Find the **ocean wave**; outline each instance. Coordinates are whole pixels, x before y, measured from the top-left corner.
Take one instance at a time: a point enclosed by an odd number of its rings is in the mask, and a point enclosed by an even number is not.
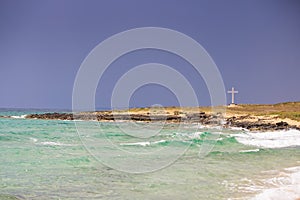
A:
[[[251,149],[247,150],[241,150],[238,152],[242,153],[245,153],[258,152],[261,150],[259,149]]]
[[[229,127],[230,130],[237,130],[237,131],[241,130],[246,131],[250,131],[248,129],[240,127]]]
[[[38,141],[38,139],[36,138],[31,137],[29,138],[33,143],[34,141],[34,143]]]
[[[172,137],[174,138],[178,138],[183,140],[190,139],[198,139],[210,133],[206,132],[201,132],[187,133],[183,133],[177,132],[173,134]]]
[[[222,142],[222,143],[227,142],[231,143],[232,142],[236,142],[234,138],[233,137],[227,138],[222,138],[218,137],[219,133],[198,132],[195,133],[195,134],[177,133],[171,135],[170,134],[168,139],[164,139],[156,141],[146,141],[130,143],[120,143],[121,146],[148,146],[160,144],[164,144],[183,145],[198,145],[204,143],[205,141],[209,141]]]
[[[39,143],[42,145],[49,146],[75,146],[71,144],[66,144],[58,142],[46,141],[44,142]]]
[[[155,144],[165,143],[168,141],[164,140],[160,140],[158,141],[150,141],[152,142],[148,141],[143,142],[129,143],[120,143],[121,146],[149,146]]]
[[[238,142],[244,144],[244,145],[248,145],[266,148],[282,148],[287,147],[300,146],[300,131],[292,129],[287,131],[267,132],[255,133],[251,132],[238,134],[231,134],[231,136],[235,137]]]
[[[300,166],[295,167],[287,168],[286,168],[282,171],[278,173],[278,175],[272,178],[265,180],[264,179],[264,184],[269,186],[270,187],[264,189],[258,194],[254,197],[253,196],[252,200],[268,200],[272,199],[281,200],[289,200],[287,199],[295,200],[300,198]]]
[[[280,170],[274,170],[264,171],[260,172],[264,175],[267,175],[267,177],[256,180],[256,179],[243,178],[239,180],[239,183],[225,180],[218,182],[232,192],[236,192],[238,191],[243,193],[248,197],[244,198],[236,198],[239,199],[262,200],[296,200],[300,198],[300,166],[293,167],[287,168]],[[228,199],[233,199],[232,197]]]
[[[198,132],[190,133],[175,133],[174,132],[173,137],[176,137],[186,139],[198,139],[207,137],[211,137],[216,139],[220,137],[219,136],[223,133],[219,131],[213,131],[209,130],[209,131]]]

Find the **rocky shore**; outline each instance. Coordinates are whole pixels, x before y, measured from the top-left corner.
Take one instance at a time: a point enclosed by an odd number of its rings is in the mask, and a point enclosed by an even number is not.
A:
[[[284,120],[284,119],[280,121],[276,120],[275,120],[271,122],[267,122],[262,118],[261,117],[254,121],[252,120],[247,120],[250,119],[248,118],[253,119],[253,117],[247,116],[241,116],[237,117],[231,117],[226,119],[228,127],[229,126],[234,127],[238,127],[247,129],[253,131],[269,131],[280,130],[295,129],[300,130],[300,127],[296,125],[292,125],[285,121]]]
[[[67,113],[58,113],[58,112],[39,114],[29,114],[24,118],[31,119],[58,120],[81,120],[88,121],[86,120],[101,121],[127,121],[131,120],[150,123],[151,122],[165,121],[171,123],[177,123],[181,122],[190,123],[198,123],[209,126],[221,125],[225,127],[237,127],[247,129],[253,131],[268,131],[292,129],[300,130],[300,102],[290,102],[286,103],[274,104],[269,105],[259,104],[247,104],[224,106],[212,108],[210,107],[162,107],[140,108],[134,108],[127,110],[101,111],[89,112]],[[0,118],[23,118],[16,116],[0,116]],[[217,112],[216,110],[220,111],[222,112]]]
[[[86,120],[107,121],[111,121],[115,120],[120,121],[126,121],[131,120],[136,121],[147,122],[164,121],[172,123],[186,122],[189,123],[199,123],[205,125],[221,125],[225,127],[238,127],[247,129],[253,131],[271,131],[275,130],[300,129],[297,125],[293,125],[283,120],[270,120],[270,116],[261,116],[257,118],[253,116],[249,115],[231,116],[224,117],[220,115],[216,114],[208,114],[204,112],[181,114],[158,114],[154,115],[146,114],[114,114],[111,112],[93,112],[89,113],[87,112],[85,113],[79,113],[74,115],[71,113],[55,113],[35,114],[31,114],[26,116],[27,119],[33,119],[56,120]]]

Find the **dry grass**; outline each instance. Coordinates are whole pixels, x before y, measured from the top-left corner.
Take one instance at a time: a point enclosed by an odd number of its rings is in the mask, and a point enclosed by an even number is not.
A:
[[[172,115],[176,114],[193,113],[200,112],[211,113],[214,108],[214,111],[226,109],[226,113],[230,115],[255,115],[259,116],[268,115],[276,115],[281,118],[288,118],[293,120],[300,121],[300,102],[286,102],[288,103],[270,104],[240,104],[236,106],[232,107],[222,106],[213,108],[209,107],[169,107],[161,108],[163,107],[151,108],[133,108],[129,109],[129,113],[134,114],[163,114]],[[127,113],[127,110],[121,110],[119,111],[113,111],[120,113]]]
[[[282,103],[270,105],[262,104],[242,104],[235,107],[231,107],[227,108],[227,112],[229,113],[242,114],[263,115],[277,115],[281,118],[289,118],[298,121],[300,121],[300,102],[289,102],[285,103]]]

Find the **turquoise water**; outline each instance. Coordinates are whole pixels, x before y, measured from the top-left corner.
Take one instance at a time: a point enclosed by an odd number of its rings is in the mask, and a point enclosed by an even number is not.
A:
[[[278,200],[282,191],[286,194],[283,199],[297,199],[300,190],[300,150],[299,146],[300,132],[293,130],[284,133],[250,133],[244,130],[221,130],[203,127],[196,124],[184,124],[178,133],[178,124],[167,124],[155,136],[137,138],[123,133],[119,127],[130,129],[132,124],[124,122],[118,124],[111,122],[100,123],[94,122],[77,122],[78,134],[75,123],[71,121],[22,119],[2,119],[0,121],[0,199],[157,199],[270,199],[271,195],[278,195]],[[20,116],[34,111],[16,111],[2,110],[1,114]],[[152,130],[161,124],[146,124],[138,124]],[[125,171],[140,172],[145,169],[151,172],[144,173],[129,173]],[[283,140],[282,134],[288,135]],[[171,151],[164,152],[165,148]],[[139,129],[135,129],[137,135]],[[178,156],[178,152],[184,153]]]

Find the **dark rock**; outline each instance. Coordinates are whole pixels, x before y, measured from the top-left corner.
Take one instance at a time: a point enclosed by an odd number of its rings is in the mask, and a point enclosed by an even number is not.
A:
[[[157,121],[180,122],[182,121],[187,122],[194,122],[203,124],[208,125],[221,125],[222,120],[223,118],[221,114],[214,115],[206,114],[203,112],[186,114],[185,116],[175,115],[165,115],[161,114],[159,115],[139,114],[131,114],[133,115],[125,114],[114,114],[111,112],[95,112],[77,113],[71,114],[73,113],[58,113],[54,113],[34,114],[27,115],[26,118],[36,119],[59,120],[96,120],[101,121],[124,120],[142,121],[146,122]],[[263,120],[255,121],[248,121],[246,120],[252,117],[250,115],[235,117],[234,116],[227,119],[225,126],[227,127],[231,126],[245,128],[254,131],[284,130],[292,128],[295,129],[300,130],[300,128],[296,126],[291,126],[286,122],[282,121],[275,124],[267,123],[263,122]],[[1,117],[7,117],[5,116],[0,116]]]
[[[0,116],[0,118],[11,118],[11,116]]]
[[[26,118],[31,119],[52,119],[69,120],[73,120],[73,114],[69,113],[58,113],[54,112],[56,113],[52,113],[36,114],[31,114],[26,116]]]
[[[286,122],[281,121],[281,122],[276,123],[276,126],[288,126],[290,125]]]

